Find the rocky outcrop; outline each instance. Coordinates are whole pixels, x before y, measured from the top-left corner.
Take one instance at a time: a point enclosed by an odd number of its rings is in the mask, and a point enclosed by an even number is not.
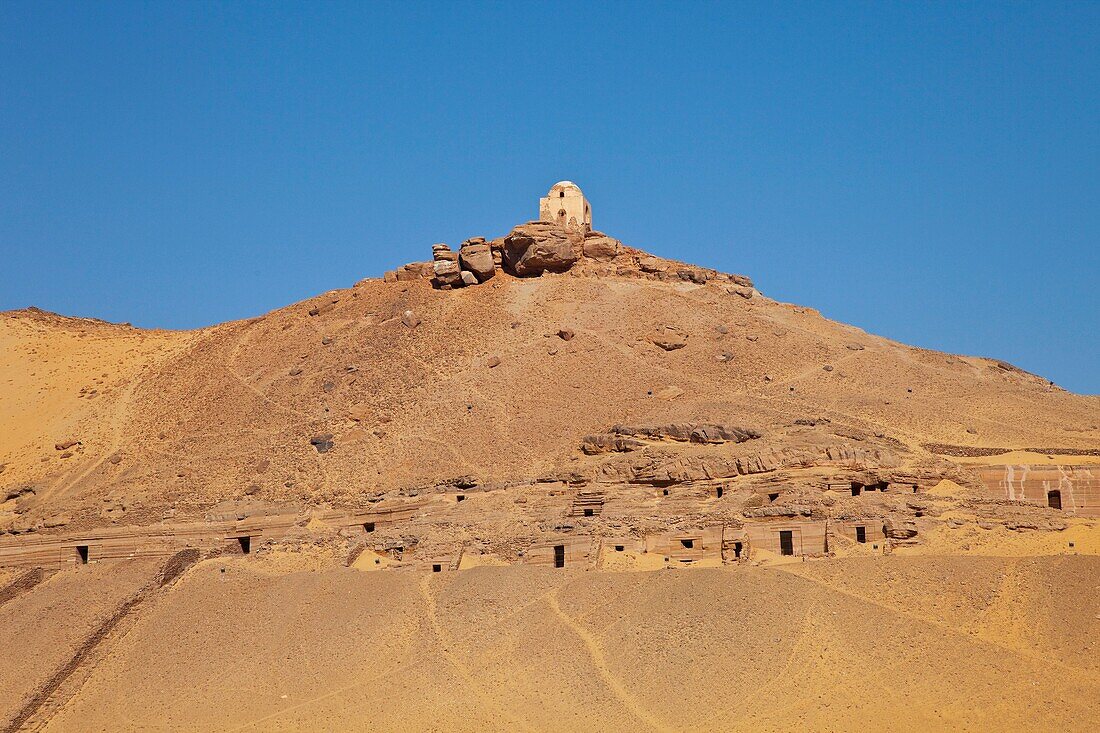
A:
[[[666,440],[704,444],[738,443],[761,437],[761,433],[753,428],[739,427],[713,423],[674,423],[662,425],[643,424],[639,425],[615,425],[606,433],[585,436],[582,442],[582,451],[590,455],[611,452],[627,452],[640,449],[651,443]]]
[[[583,241],[580,231],[565,228],[546,222],[530,222],[513,229],[503,242],[503,261],[505,269],[520,277],[535,276],[548,272],[565,272],[579,259]]]
[[[918,533],[916,525],[914,522],[906,520],[899,520],[892,518],[887,518],[884,524],[884,532],[888,538],[898,540],[906,540],[915,537]]]
[[[516,277],[533,277],[548,273],[566,273],[590,277],[613,276],[705,285],[712,282],[727,284],[729,293],[750,299],[755,293],[752,281],[745,276],[722,273],[715,270],[657,257],[627,246],[604,233],[542,221],[532,221],[515,227],[503,238],[488,240],[483,237],[474,237],[463,242],[457,253],[443,242],[432,246],[433,262],[414,262],[384,274],[386,283],[430,278],[433,286],[439,289],[450,289],[484,283],[502,271]]]

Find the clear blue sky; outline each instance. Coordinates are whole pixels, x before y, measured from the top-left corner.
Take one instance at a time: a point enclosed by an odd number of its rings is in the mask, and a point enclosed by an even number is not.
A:
[[[493,3],[20,3],[0,1],[0,309],[30,306],[152,327],[191,327],[255,315],[427,255],[433,242],[504,234],[511,225],[537,216],[537,198],[559,178],[577,181],[592,201],[596,227],[658,254],[748,275],[771,297],[816,307],[826,315],[917,346],[1005,359],[1078,392],[1100,392],[1100,3]]]

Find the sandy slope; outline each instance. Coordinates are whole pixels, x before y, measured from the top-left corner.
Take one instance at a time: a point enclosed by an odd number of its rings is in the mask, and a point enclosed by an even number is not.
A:
[[[121,638],[111,640],[109,652],[83,687],[49,723],[46,730],[486,730],[868,730],[1082,730],[1100,724],[1100,673],[1095,646],[1100,635],[1100,566],[1095,558],[1070,557],[1054,559],[892,558],[833,560],[776,568],[629,573],[546,571],[529,568],[485,568],[453,574],[363,573],[347,569],[288,573],[249,561],[209,561],[196,567]]]

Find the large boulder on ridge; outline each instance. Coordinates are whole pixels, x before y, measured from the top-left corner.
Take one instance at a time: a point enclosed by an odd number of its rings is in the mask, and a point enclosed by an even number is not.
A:
[[[516,227],[503,241],[503,262],[506,269],[518,276],[537,276],[547,271],[554,272],[562,272],[568,270],[580,257],[583,241],[583,232],[579,230],[567,229],[553,223],[545,222],[531,222]]]
[[[483,282],[493,277],[495,270],[494,258],[489,245],[483,237],[469,239],[460,246],[459,257],[462,269],[471,272],[476,277],[478,282]]]

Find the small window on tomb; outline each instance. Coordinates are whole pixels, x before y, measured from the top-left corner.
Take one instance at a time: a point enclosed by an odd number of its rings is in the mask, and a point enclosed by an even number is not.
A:
[[[562,189],[559,193],[559,198],[564,198],[565,196],[565,191],[563,190]]]
[[[614,548],[616,552],[622,552],[626,549],[624,545],[615,545]]]
[[[860,496],[862,489],[862,485],[857,482],[852,482],[850,487],[851,489],[851,494],[853,497]]]
[[[80,564],[88,564],[89,558],[89,545],[78,545],[76,548],[77,557]]]
[[[736,558],[740,559],[742,554],[743,544],[740,542],[734,542],[734,554]]]
[[[433,564],[432,567],[432,572],[437,573],[442,571],[442,565],[440,564]]]
[[[465,495],[461,494],[457,494],[459,495],[456,495],[456,500],[457,502],[461,502],[465,500],[466,499]]]
[[[241,550],[242,554],[250,554],[250,536],[242,536],[236,538],[236,542],[237,541]]]
[[[583,508],[583,513],[585,517],[590,517],[594,515],[594,510],[591,508]]]
[[[1059,490],[1052,490],[1047,492],[1047,497],[1048,507],[1059,510],[1062,509],[1062,505],[1061,494]]]
[[[779,493],[770,493],[768,496],[770,502],[775,502],[779,497]]]
[[[863,526],[857,526],[855,529],[856,541],[860,543],[866,543],[866,528]]]
[[[680,539],[683,548],[688,549],[692,549],[694,546],[694,539]]]
[[[664,496],[668,496],[669,494],[669,490],[667,489],[663,489],[662,494]]]
[[[554,568],[563,568],[565,565],[565,545],[556,545],[554,548]]]
[[[366,522],[363,526],[366,532],[370,533],[375,531],[375,522]]]
[[[722,498],[722,497],[724,493],[724,488],[720,486],[716,488],[716,498]]]

